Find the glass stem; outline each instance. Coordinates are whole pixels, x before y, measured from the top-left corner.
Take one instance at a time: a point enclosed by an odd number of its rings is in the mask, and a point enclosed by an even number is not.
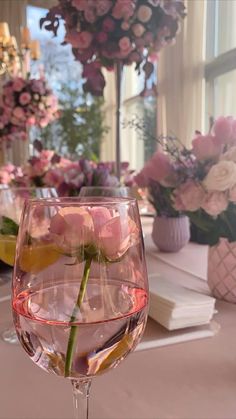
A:
[[[85,263],[84,270],[78,297],[72,315],[70,319],[70,323],[76,322],[75,321],[77,317],[77,314],[83,301],[89,276],[92,259],[89,259],[85,261]],[[70,375],[72,363],[73,359],[74,347],[76,341],[76,337],[77,331],[78,326],[72,325],[74,326],[71,326],[67,349],[65,364],[65,377],[69,377]]]
[[[73,397],[74,411],[74,415],[75,419],[88,419],[89,405],[89,398],[91,383],[91,379],[89,378],[85,378],[83,379],[75,380],[71,380],[73,389]]]

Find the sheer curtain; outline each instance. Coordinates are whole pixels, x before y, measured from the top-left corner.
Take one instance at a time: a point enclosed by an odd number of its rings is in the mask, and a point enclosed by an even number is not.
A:
[[[158,100],[158,134],[171,134],[177,136],[186,146],[190,145],[195,130],[203,130],[204,124],[204,68],[205,46],[205,40],[206,0],[198,0],[194,1],[186,1],[187,15],[182,25],[181,31],[177,38],[176,44],[165,48],[160,54],[160,59],[158,65],[158,89],[159,93]]]
[[[26,24],[26,12],[27,0],[8,0],[6,1],[1,1],[0,8],[0,21],[3,22],[8,22],[11,34],[11,35],[16,37],[18,45],[20,42],[20,30],[21,26],[25,26]]]

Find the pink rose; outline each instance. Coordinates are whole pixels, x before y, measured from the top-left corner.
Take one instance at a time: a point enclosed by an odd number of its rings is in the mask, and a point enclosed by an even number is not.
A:
[[[129,38],[127,37],[122,37],[119,41],[119,46],[121,50],[121,52],[127,55],[129,54],[132,49],[132,46]]]
[[[109,260],[114,261],[122,256],[128,249],[138,238],[138,232],[136,224],[130,219],[121,215],[112,216],[111,212],[107,208],[101,207],[93,207],[89,209],[85,207],[66,207],[60,209],[58,213],[51,219],[50,232],[58,246],[63,248],[66,252],[71,251],[76,254],[80,246],[91,245],[93,244],[97,250],[97,256],[102,255]],[[95,256],[93,252],[90,256]]]
[[[206,195],[204,200],[202,204],[201,203],[201,208],[210,215],[213,216],[217,216],[224,211],[225,211],[228,206],[228,200],[226,195],[224,192],[214,191],[207,194]]]
[[[77,10],[82,11],[86,10],[87,6],[87,0],[72,0],[72,4]]]
[[[190,180],[189,179],[186,183],[182,184],[179,188],[175,189],[173,197],[173,202],[174,208],[178,211],[194,211],[198,210],[201,206],[204,200],[205,196],[205,192],[202,186],[194,181]]]
[[[152,15],[152,11],[151,8],[145,5],[141,5],[138,9],[137,16],[140,21],[144,23],[148,22],[150,19]]]
[[[14,116],[19,119],[25,119],[25,114],[23,109],[19,107],[16,107],[13,112]]]
[[[13,84],[13,90],[17,91],[18,92],[19,92],[24,88],[25,84],[25,80],[21,78],[18,77],[14,79]]]
[[[22,106],[26,105],[26,104],[30,103],[31,99],[31,95],[29,93],[25,92],[21,94],[19,98],[19,101]]]
[[[134,178],[135,183],[139,186],[139,187],[144,188],[149,186],[149,180],[146,175],[146,171],[144,169],[140,171]]]
[[[105,32],[99,32],[96,36],[97,40],[99,43],[103,43],[107,41],[108,37],[107,33]]]
[[[159,151],[157,151],[144,167],[142,171],[144,176],[149,179],[153,179],[154,181],[161,182],[165,181],[166,178],[172,175],[173,172],[171,162],[169,156]]]
[[[135,9],[135,5],[133,1],[134,0],[116,0],[114,7],[112,11],[112,16],[117,19],[123,19],[128,20],[133,16]]]
[[[89,32],[87,31],[83,31],[78,33],[77,44],[77,48],[85,49],[89,47],[93,39],[93,35]]]
[[[143,37],[141,36],[143,35],[145,31],[145,27],[141,24],[139,23],[135,23],[137,24],[132,25],[132,30],[135,36],[139,38],[139,37]]]
[[[77,208],[73,207],[66,207],[60,209],[56,215],[52,217],[49,230],[58,246],[61,247],[67,251],[76,249],[80,246],[83,246],[90,243],[92,239],[93,227],[93,221],[91,216],[85,207],[81,207]]]
[[[232,133],[232,128],[233,118],[231,117],[225,117],[221,116],[223,117],[219,117],[215,122],[212,129],[217,139],[223,144],[224,144],[230,141]]]
[[[115,27],[115,23],[113,19],[111,17],[107,17],[103,20],[102,27],[105,32],[111,32],[113,31]]]
[[[192,149],[193,153],[197,159],[198,160],[206,160],[219,157],[220,154],[222,150],[222,146],[214,136],[210,135],[196,135],[198,136],[194,138],[192,142]]]
[[[112,5],[112,2],[109,0],[96,0],[96,11],[98,16],[102,16],[106,14],[107,14],[110,9]]]

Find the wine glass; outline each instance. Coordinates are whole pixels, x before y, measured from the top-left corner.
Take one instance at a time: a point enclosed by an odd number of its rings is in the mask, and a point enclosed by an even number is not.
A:
[[[127,198],[106,198],[94,197],[81,199],[77,197],[27,201],[25,205],[19,231],[13,279],[12,295],[13,317],[16,330],[20,343],[33,362],[46,371],[70,379],[73,387],[75,418],[88,418],[88,398],[92,378],[114,368],[135,348],[143,334],[148,314],[148,284],[140,220],[136,200]],[[47,253],[47,261],[37,255]]]
[[[133,197],[131,189],[127,187],[121,186],[123,187],[116,186],[118,187],[98,186],[85,186],[80,189],[79,197],[91,197],[93,196],[108,197],[114,196],[112,197]]]
[[[54,188],[24,187],[18,187],[12,188],[6,187],[0,189],[0,260],[3,264],[1,273],[2,281],[6,282],[12,279],[12,268],[14,264],[16,243],[20,219],[25,200],[35,197],[40,198],[48,198],[57,196],[56,190]],[[2,336],[3,340],[9,343],[17,343],[18,341],[14,327],[10,327],[3,331]]]

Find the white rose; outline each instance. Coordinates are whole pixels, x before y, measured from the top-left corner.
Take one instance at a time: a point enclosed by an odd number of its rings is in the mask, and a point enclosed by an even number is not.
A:
[[[236,163],[236,146],[234,146],[232,147],[221,156],[221,160],[225,160],[232,161]]]
[[[138,19],[142,22],[144,22],[144,23],[149,21],[152,15],[152,11],[150,7],[143,5],[141,5],[138,10],[137,15]]]
[[[210,190],[219,191],[225,191],[228,189],[232,188],[236,183],[236,164],[231,161],[223,160],[218,163],[212,166],[207,175],[203,181],[203,185],[205,186],[207,190],[212,191]]]

